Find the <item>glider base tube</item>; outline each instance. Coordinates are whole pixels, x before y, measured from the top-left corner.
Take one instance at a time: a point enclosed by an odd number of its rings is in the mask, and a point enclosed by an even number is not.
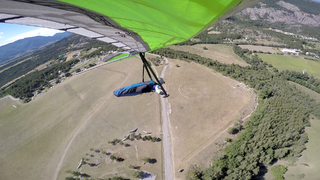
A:
[[[145,53],[139,53],[141,59],[143,63],[147,70],[149,69],[154,77],[156,81],[161,88],[165,96],[163,97],[167,97],[169,96],[163,87],[161,82],[159,80],[154,72],[148,63],[145,58]],[[149,73],[150,78],[152,79],[150,75]]]

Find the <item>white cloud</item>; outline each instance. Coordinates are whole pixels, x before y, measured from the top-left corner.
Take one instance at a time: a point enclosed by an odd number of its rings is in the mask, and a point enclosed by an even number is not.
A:
[[[39,28],[41,29],[38,29],[31,31],[20,34],[12,37],[7,40],[6,41],[4,44],[0,45],[0,46],[14,42],[18,40],[30,37],[39,36],[52,36],[57,33],[64,32],[62,31],[56,30],[44,28]],[[0,33],[1,35],[1,31]]]

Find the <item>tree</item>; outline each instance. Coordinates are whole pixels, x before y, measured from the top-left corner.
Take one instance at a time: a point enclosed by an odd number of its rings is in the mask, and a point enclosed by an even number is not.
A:
[[[129,167],[131,169],[140,169],[140,166],[138,166],[130,164]]]
[[[117,157],[113,155],[112,156],[111,154],[110,159],[113,160],[117,159]]]
[[[275,178],[275,180],[284,180],[283,176],[284,174],[287,170],[287,168],[285,166],[281,165],[274,165],[276,166],[272,166],[271,169],[271,173]]]
[[[239,129],[235,127],[231,127],[228,129],[228,133],[231,134],[237,134],[239,131]]]
[[[142,176],[142,171],[134,171],[133,176],[136,178],[141,178]]]
[[[117,157],[116,160],[117,162],[121,162],[124,161],[124,158],[120,157]]]
[[[149,163],[150,160],[151,162],[151,158],[147,157],[143,159],[145,162]]]
[[[157,160],[153,158],[151,158],[147,157],[143,159],[144,161],[148,163],[153,164],[157,162]]]

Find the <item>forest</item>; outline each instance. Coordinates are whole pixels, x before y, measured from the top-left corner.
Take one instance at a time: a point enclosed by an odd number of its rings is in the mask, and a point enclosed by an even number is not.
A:
[[[189,179],[195,180],[210,179],[252,179],[262,172],[265,167],[274,163],[280,159],[286,158],[289,160],[294,161],[301,156],[301,152],[305,149],[305,144],[308,140],[308,136],[305,132],[305,127],[310,126],[309,119],[312,115],[320,118],[320,104],[317,104],[315,100],[288,83],[286,77],[278,71],[269,71],[266,64],[260,59],[256,55],[252,55],[248,50],[244,50],[234,44],[234,52],[246,61],[250,66],[243,67],[233,64],[223,64],[217,61],[197,55],[165,48],[153,51],[153,53],[170,58],[180,59],[189,62],[195,62],[206,66],[216,71],[246,84],[258,92],[259,98],[259,104],[256,111],[245,124],[240,124],[240,130],[238,138],[234,140],[227,146],[222,154],[212,157],[214,160],[212,166],[204,170],[196,169],[189,173]]]

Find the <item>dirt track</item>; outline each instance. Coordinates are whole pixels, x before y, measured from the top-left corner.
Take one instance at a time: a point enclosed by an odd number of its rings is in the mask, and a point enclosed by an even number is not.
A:
[[[162,139],[164,152],[163,159],[164,157],[165,178],[167,180],[173,180],[173,164],[172,153],[171,138],[169,118],[168,98],[171,98],[169,97],[165,98],[163,95],[160,100],[161,100],[161,109],[162,125],[163,141]],[[164,57],[165,63],[165,65],[163,69],[162,70],[160,77],[164,79],[165,79],[165,74],[167,69],[169,65],[169,63],[168,59]],[[155,55],[153,56],[157,56],[159,55]],[[165,89],[165,84],[164,87]]]
[[[19,101],[19,99],[17,98],[12,97],[11,95],[8,95],[0,99],[0,101],[6,98],[8,98],[14,101]]]
[[[74,140],[77,136],[86,126],[86,124],[90,122],[91,119],[92,121],[92,116],[96,114],[97,110],[98,112],[104,104],[108,102],[106,101],[103,102],[105,103],[100,104],[91,114],[79,127],[72,136],[62,155],[58,165],[57,165],[53,178],[53,180],[55,180],[57,179],[62,166],[64,160],[66,155],[72,144]],[[108,98],[107,96],[111,96],[114,94],[109,94],[104,98]],[[127,74],[124,72],[120,74]],[[126,76],[125,76],[126,78],[128,77]]]

